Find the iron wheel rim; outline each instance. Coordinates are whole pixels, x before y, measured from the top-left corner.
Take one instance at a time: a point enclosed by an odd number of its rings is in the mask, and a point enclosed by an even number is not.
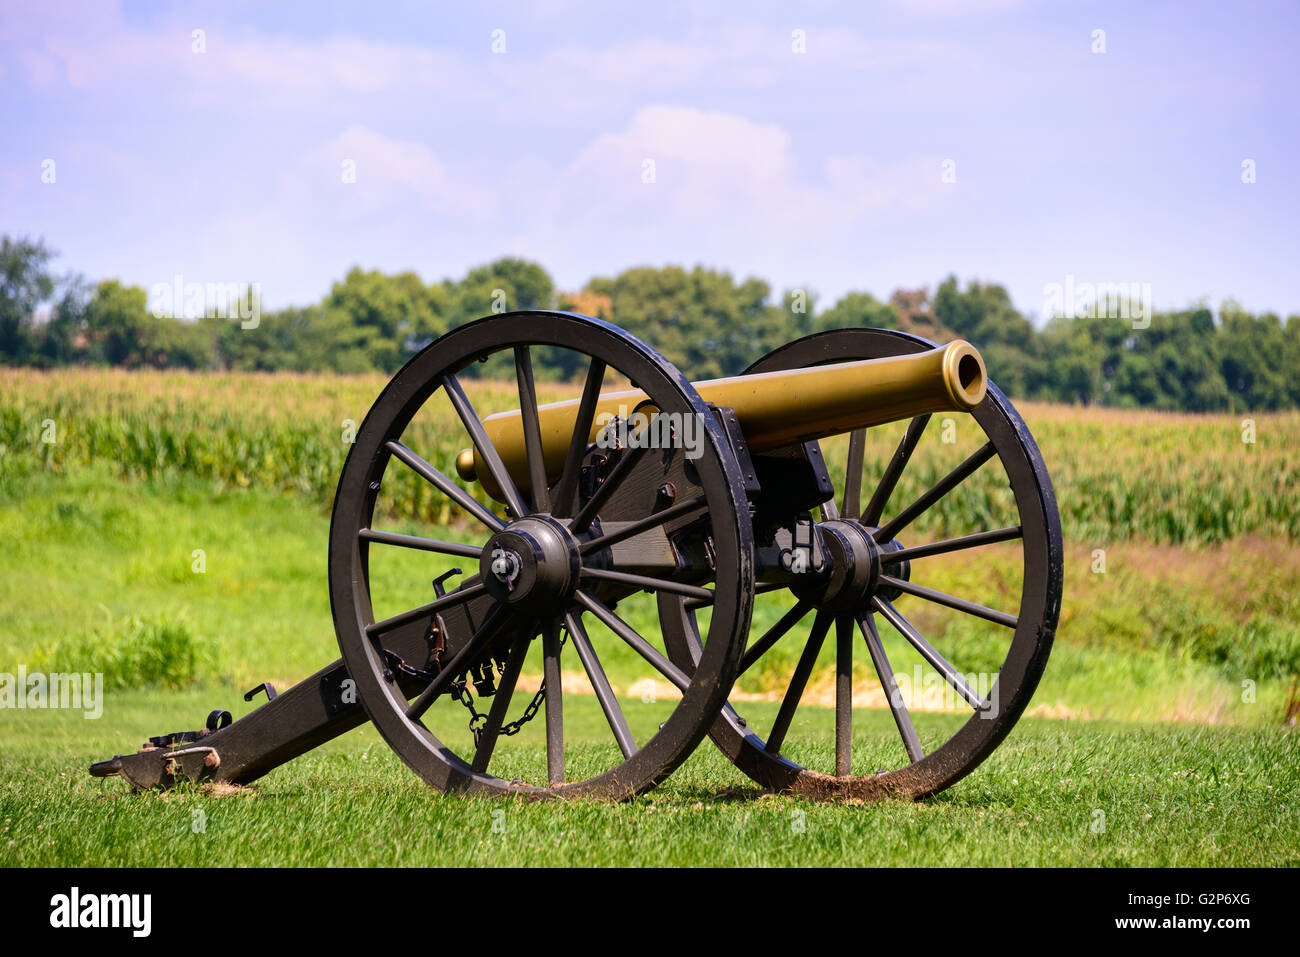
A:
[[[989,697],[998,700],[998,714],[990,719],[975,713],[952,735],[918,761],[882,773],[837,775],[815,770],[766,749],[764,741],[729,702],[710,731],[710,738],[741,771],[766,788],[805,794],[816,798],[837,797],[876,799],[888,796],[917,799],[945,790],[978,767],[1007,736],[1025,710],[1047,663],[1059,614],[1063,565],[1063,546],[1054,493],[1040,451],[1018,413],[1002,392],[990,383],[985,401],[970,415],[987,436],[1009,480],[1020,519],[1024,577],[1016,628]],[[845,329],[811,335],[778,348],[749,367],[745,374],[806,367],[827,363],[914,353],[934,348],[935,344],[921,337],[891,330]],[[679,662],[690,662],[695,619],[686,601],[660,596],[660,616],[668,646]]]
[[[448,332],[412,358],[387,384],[362,423],[341,474],[331,519],[329,566],[331,608],[340,649],[362,705],[385,741],[416,774],[439,791],[538,798],[596,796],[622,800],[654,787],[684,761],[703,738],[731,688],[752,606],[753,545],[743,479],[722,431],[688,380],[654,349],[607,322],[567,313],[531,311],[490,316]],[[358,533],[374,519],[374,488],[394,457],[386,449],[438,389],[443,375],[454,375],[475,360],[522,346],[553,346],[575,350],[623,374],[659,402],[661,409],[698,415],[703,424],[704,452],[696,464],[716,544],[715,617],[698,671],[660,730],[624,761],[595,776],[554,786],[522,784],[479,771],[416,719],[407,716],[408,699],[383,677],[383,663],[365,629],[375,624],[369,596],[368,561]]]

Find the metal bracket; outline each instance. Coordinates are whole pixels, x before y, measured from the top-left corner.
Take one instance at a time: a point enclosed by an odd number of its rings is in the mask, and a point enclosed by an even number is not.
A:
[[[258,693],[264,691],[267,697],[268,701],[276,699],[277,691],[270,682],[263,682],[244,694],[243,697],[246,702],[251,702]]]

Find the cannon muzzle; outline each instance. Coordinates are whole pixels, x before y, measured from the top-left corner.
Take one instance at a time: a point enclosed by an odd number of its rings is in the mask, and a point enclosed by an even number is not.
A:
[[[986,370],[979,352],[962,339],[916,354],[716,379],[693,383],[705,402],[734,409],[750,452],[758,453],[928,413],[973,410],[984,400],[987,384]],[[579,398],[538,406],[546,473],[551,482],[560,476],[575,423]],[[530,484],[520,410],[514,410],[485,417],[483,426],[518,488],[526,491]],[[640,389],[601,393],[589,441],[594,441],[613,416],[626,417],[648,398]],[[479,480],[492,497],[498,496],[477,449],[464,449],[455,460],[458,474],[467,481]]]

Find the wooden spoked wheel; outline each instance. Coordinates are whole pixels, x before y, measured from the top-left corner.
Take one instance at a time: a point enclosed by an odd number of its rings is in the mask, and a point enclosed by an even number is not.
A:
[[[527,311],[486,318],[443,335],[413,358],[386,386],[360,427],[341,476],[332,514],[329,561],[331,606],[340,649],[360,702],[387,743],[418,775],[438,790],[539,797],[593,795],[624,799],[654,786],[686,758],[707,732],[731,688],[753,600],[753,543],[743,478],[716,418],[686,379],[656,351],[607,322],[571,314]],[[698,421],[700,441],[689,460],[682,448],[629,457],[593,492],[588,481],[597,397],[608,380],[643,391],[657,411]],[[537,417],[538,397],[531,356],[543,350],[558,351],[585,382],[559,478],[548,474]],[[506,408],[521,409],[528,467],[513,475],[503,463],[462,383],[467,366],[488,361],[513,365],[513,387],[500,400]],[[712,618],[687,674],[670,660],[657,632],[627,619],[640,591],[669,593],[709,604]],[[674,691],[651,705],[617,690],[606,671],[610,661],[630,659]],[[489,506],[451,477],[456,449],[475,447],[506,507]],[[447,515],[445,539],[423,525],[394,532],[393,522],[411,526],[413,517],[382,501],[385,487],[415,482],[422,515]],[[502,747],[506,734],[544,707],[545,760]],[[574,744],[565,717],[582,704],[593,717],[584,727],[603,727],[605,745]],[[431,402],[450,408],[431,432],[412,426]],[[686,567],[663,558],[688,549],[687,538],[706,559]],[[479,710],[467,728],[463,697],[476,690]],[[407,564],[398,587],[391,586],[393,552]],[[561,692],[574,676],[589,683],[581,696]],[[411,598],[439,575],[426,602]],[[465,568],[458,582],[442,567],[453,562]],[[441,459],[418,445],[421,436],[441,450]],[[522,692],[536,662],[535,691]]]
[[[711,729],[712,739],[739,768],[763,786],[819,796],[921,798],[948,787],[978,766],[1008,734],[1030,700],[1047,661],[1057,623],[1062,581],[1062,539],[1053,491],[1040,453],[1023,421],[1005,396],[990,383],[985,400],[969,415],[922,416],[876,429],[903,435],[876,460],[877,470],[864,469],[866,448],[879,440],[862,429],[847,437],[844,476],[833,501],[825,504],[815,526],[832,564],[804,585],[774,588],[759,580],[760,601],[777,603],[772,626],[748,644],[739,668],[742,688],[759,674],[779,707],[773,715],[734,697]],[[894,331],[859,329],[816,334],[777,349],[746,371],[758,373],[912,353],[934,348],[930,341]],[[699,658],[699,617],[708,611],[684,596],[659,595],[660,617],[671,656],[685,670]],[[897,493],[911,471],[917,471],[925,443],[945,443],[948,431],[974,437],[960,459],[937,470],[931,455],[925,478],[908,499]],[[933,587],[929,576],[946,568],[947,578],[1009,603],[997,608]],[[790,736],[800,702],[819,683],[829,708],[803,708],[809,729],[796,743]],[[979,475],[978,507],[960,493]],[[854,734],[855,720],[876,730]],[[893,722],[864,721],[886,712]],[[765,532],[755,529],[760,551]],[[867,715],[863,700],[877,708]]]

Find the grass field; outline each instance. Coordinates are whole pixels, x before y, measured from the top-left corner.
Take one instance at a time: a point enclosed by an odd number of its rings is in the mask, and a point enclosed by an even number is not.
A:
[[[370,729],[361,729],[274,772],[252,789],[217,798],[198,791],[135,795],[119,779],[94,780],[84,774],[85,763],[206,711],[211,694],[144,692],[112,705],[100,722],[58,712],[6,715],[0,755],[0,866],[56,864],[194,866],[254,864],[305,865],[856,865],[1300,866],[1297,814],[1300,748],[1288,729],[1157,725],[1026,719],[975,775],[933,799],[921,803],[825,804],[759,792],[707,743],[660,788],[626,805],[584,801],[564,804],[472,799],[434,794],[404,767]],[[893,734],[886,711],[866,715],[858,735],[864,744]],[[504,746],[541,756],[539,734],[531,728]],[[600,738],[599,718],[571,723],[570,733],[591,741]],[[819,709],[803,710],[795,734],[813,740],[804,727]]]
[[[828,806],[756,792],[707,742],[664,786],[629,805],[547,806],[438,797],[411,775],[369,729],[352,733],[233,796],[129,794],[121,780],[94,781],[83,773],[87,762],[137,747],[147,735],[197,726],[211,707],[247,711],[238,693],[265,679],[284,687],[337,656],[324,581],[328,505],[346,447],[339,432],[360,419],[382,382],[372,379],[63,372],[48,374],[0,372],[0,534],[10,546],[0,551],[0,670],[104,671],[109,687],[104,716],[95,722],[69,712],[0,710],[0,864],[693,863],[966,863],[1286,865],[1300,863],[1295,732],[1280,722],[1300,659],[1300,509],[1300,414],[1255,417],[1256,443],[1242,443],[1238,417],[1181,417],[1030,406],[1023,409],[1052,469],[1067,534],[1066,590],[1056,648],[1027,718],[974,776],[922,805]],[[928,565],[928,583],[998,606],[1019,587],[1013,554],[994,546],[973,562]],[[413,484],[388,490],[393,526],[457,537],[467,533]],[[965,669],[996,668],[984,631],[951,628],[914,611]],[[742,680],[746,708],[760,718],[773,711],[778,671],[792,664],[797,644]],[[815,680],[788,747],[804,759],[818,757],[830,711],[818,706]],[[897,742],[886,710],[860,707],[854,717],[860,761]],[[575,746],[603,747],[608,733],[589,699],[576,701],[568,733]],[[625,693],[650,677],[640,658],[618,645],[605,661],[614,685]],[[927,450],[919,486],[965,452],[960,443]],[[978,515],[1000,508],[997,489],[976,485],[956,508]],[[523,765],[541,760],[536,727],[508,742]],[[512,392],[490,384],[471,391],[480,410],[505,406]],[[431,455],[449,456],[436,415],[419,424]],[[784,610],[774,596],[763,596],[754,613],[760,629]],[[953,716],[941,710],[916,717],[923,732],[937,734]],[[650,608],[630,603],[627,614],[644,633],[654,628]],[[632,696],[627,705],[633,723],[654,717]],[[882,461],[895,441],[886,435],[868,451]],[[901,645],[889,637],[891,658],[907,661]],[[920,530],[926,538],[948,533],[939,523]],[[866,664],[854,682],[874,681]]]

